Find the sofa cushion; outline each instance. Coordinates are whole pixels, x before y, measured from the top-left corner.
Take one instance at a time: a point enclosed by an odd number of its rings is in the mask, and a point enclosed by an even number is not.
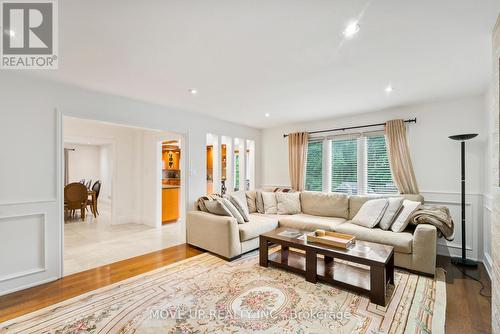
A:
[[[382,198],[380,199],[375,199],[365,202],[354,218],[352,219],[351,223],[368,228],[372,228],[376,226],[380,221],[383,217],[389,203],[387,199]]]
[[[300,194],[302,212],[306,214],[318,216],[330,217],[347,218],[348,216],[348,205],[349,199],[348,195],[340,193],[331,193],[317,192],[305,191]]]
[[[360,226],[347,222],[348,223],[341,224],[335,227],[335,231],[338,232],[348,234],[355,236],[358,240],[367,241],[393,246],[396,252],[411,254],[412,250],[413,235],[409,232],[402,232],[398,233],[391,231],[385,231],[379,228],[368,228]]]
[[[301,212],[300,193],[296,192],[290,193],[280,192],[276,192],[277,208],[277,214],[286,214],[290,215],[297,214]]]
[[[393,197],[388,199],[388,206],[382,218],[379,223],[379,227],[384,230],[389,230],[390,227],[397,216],[401,210],[403,205],[403,198],[399,197]]]
[[[250,214],[250,221],[244,224],[238,224],[239,229],[240,239],[241,242],[249,240],[257,237],[261,234],[272,230],[278,227],[278,216],[276,215],[271,216],[267,215],[257,214]]]
[[[249,213],[256,213],[257,211],[257,201],[256,203],[257,192],[255,191],[246,191],[245,195],[246,195],[247,204],[249,211]]]
[[[249,211],[246,199],[246,195],[244,191],[240,191],[232,193],[222,196],[225,198],[229,200],[236,208],[239,212],[243,218],[245,222],[249,222]]]
[[[334,227],[346,221],[344,218],[331,217],[327,217],[311,215],[302,213],[290,216],[279,216],[279,223],[280,227],[287,227],[302,230],[309,231],[313,231],[319,229],[327,230],[332,231]]]
[[[369,200],[376,199],[384,197],[398,197],[409,200],[413,201],[417,201],[423,203],[424,199],[422,195],[418,194],[407,194],[403,195],[390,196],[372,195],[353,195],[349,197],[349,212],[348,219],[351,220],[357,213],[361,207],[365,202]]]
[[[365,202],[375,199],[380,199],[381,197],[382,196],[366,195],[353,195],[349,197],[349,213],[348,217],[351,221],[354,218]]]
[[[256,191],[256,203],[257,213],[263,214],[265,213],[263,199],[262,195],[262,191]]]
[[[400,232],[404,230],[405,230],[409,223],[411,214],[419,208],[421,204],[420,202],[412,201],[408,200],[404,200],[403,203],[403,207],[398,215],[395,219],[393,223],[390,228],[393,232]]]
[[[209,212],[216,215],[225,216],[230,216],[236,219],[239,225],[245,223],[245,221],[237,209],[228,199],[224,198],[218,198],[214,201],[210,200],[205,201],[205,205]]]
[[[262,192],[262,196],[264,205],[264,213],[267,214],[277,214],[277,205],[276,194],[273,192]]]

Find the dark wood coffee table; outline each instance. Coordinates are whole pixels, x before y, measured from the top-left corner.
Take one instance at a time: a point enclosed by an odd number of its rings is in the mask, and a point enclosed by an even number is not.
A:
[[[371,302],[382,306],[386,306],[387,283],[394,284],[394,251],[392,246],[362,241],[357,241],[348,250],[316,243],[308,243],[305,235],[313,232],[307,231],[300,231],[282,227],[260,235],[260,265],[266,267],[272,265],[304,276],[308,282],[315,283],[319,280],[328,283],[359,293],[368,295]],[[300,232],[301,236],[294,238],[279,235],[285,231],[293,231]],[[269,254],[269,244],[279,244],[282,248]],[[346,261],[334,261],[335,258]],[[303,251],[290,250],[290,248]],[[354,264],[360,264],[365,266],[358,266]]]

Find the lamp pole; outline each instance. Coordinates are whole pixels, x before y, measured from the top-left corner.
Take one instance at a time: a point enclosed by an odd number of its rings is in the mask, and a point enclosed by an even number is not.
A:
[[[465,141],[474,138],[479,134],[464,134],[460,135],[456,135],[448,137],[453,140],[461,141],[461,225],[462,257],[452,257],[452,264],[459,265],[469,267],[477,267],[477,262],[466,258],[466,236],[465,199]]]

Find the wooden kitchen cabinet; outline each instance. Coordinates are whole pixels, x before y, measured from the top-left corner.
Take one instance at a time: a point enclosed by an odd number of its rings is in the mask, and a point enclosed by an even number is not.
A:
[[[179,201],[180,187],[174,187],[172,188],[164,188],[162,191],[162,223],[177,221],[179,217]]]

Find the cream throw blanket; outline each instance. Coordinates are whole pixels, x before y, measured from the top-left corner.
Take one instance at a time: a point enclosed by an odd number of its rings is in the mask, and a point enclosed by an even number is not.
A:
[[[429,224],[435,226],[438,230],[438,235],[439,237],[443,236],[446,240],[450,241],[454,239],[454,224],[448,208],[443,206],[429,206],[421,205],[410,217],[410,223],[415,225],[422,224]]]

